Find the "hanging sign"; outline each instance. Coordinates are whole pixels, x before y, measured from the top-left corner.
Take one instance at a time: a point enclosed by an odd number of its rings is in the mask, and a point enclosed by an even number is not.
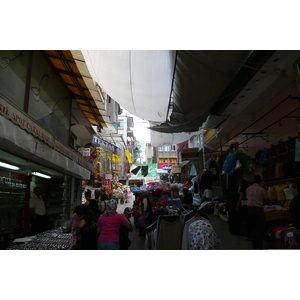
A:
[[[90,156],[91,156],[90,149],[91,148],[78,148],[78,150],[82,155],[83,156],[87,157]]]
[[[179,165],[172,165],[172,172],[173,174],[180,173],[181,173],[181,166]]]
[[[92,142],[93,144],[102,148],[110,152],[116,153],[119,148],[112,144],[102,139],[95,135],[93,135]]]

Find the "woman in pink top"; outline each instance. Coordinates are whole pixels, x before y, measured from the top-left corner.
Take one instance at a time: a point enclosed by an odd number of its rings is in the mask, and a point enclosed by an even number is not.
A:
[[[79,205],[75,207],[75,212],[72,216],[67,226],[67,229],[72,230],[72,229],[76,229],[78,226],[81,220],[81,219],[78,214],[80,212],[79,208],[81,207]]]
[[[97,224],[97,231],[99,235],[98,242],[98,247],[97,245],[98,250],[120,250],[119,239],[119,234],[120,226],[122,225],[128,228],[131,228],[131,225],[124,215],[116,213],[117,201],[112,199],[112,200],[107,201],[106,205],[106,209],[103,214],[99,218]]]

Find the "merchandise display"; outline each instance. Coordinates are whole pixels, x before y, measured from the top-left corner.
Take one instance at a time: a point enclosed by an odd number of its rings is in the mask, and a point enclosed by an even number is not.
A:
[[[49,230],[39,234],[33,237],[30,237],[30,241],[21,244],[17,244],[10,247],[5,250],[68,250],[70,247],[73,233],[67,233],[61,228],[56,228],[58,229]],[[15,241],[18,242],[18,240]]]

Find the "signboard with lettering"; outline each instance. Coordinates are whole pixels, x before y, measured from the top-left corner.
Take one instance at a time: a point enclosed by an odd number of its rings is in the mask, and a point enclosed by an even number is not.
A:
[[[180,173],[181,173],[181,166],[179,165],[172,165],[172,172],[173,174]]]
[[[170,171],[172,169],[172,165],[176,165],[178,163],[173,162],[175,163],[170,163],[172,162],[168,163],[167,162],[165,163],[157,163],[157,169],[161,169],[166,171]]]
[[[185,148],[187,149],[182,149],[181,152],[181,156],[182,160],[187,159],[199,158],[200,154],[200,153],[198,148]]]
[[[95,135],[93,135],[92,142],[95,145],[99,147],[103,148],[103,149],[113,153],[118,154],[120,151],[120,149],[116,146],[106,141]]]
[[[82,156],[86,157],[91,156],[90,149],[91,148],[78,148],[78,150],[82,155]]]
[[[0,96],[0,115],[9,120],[20,127],[28,132],[46,143],[53,148],[74,161],[85,168],[91,171],[93,170],[93,165],[80,155],[72,149],[58,141],[53,135],[41,127],[38,123],[33,120],[26,114],[8,102]]]

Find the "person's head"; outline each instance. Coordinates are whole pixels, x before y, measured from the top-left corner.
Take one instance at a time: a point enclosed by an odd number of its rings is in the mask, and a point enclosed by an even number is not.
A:
[[[184,195],[187,195],[189,191],[187,188],[183,188],[183,190],[182,190]]]
[[[124,210],[124,214],[126,218],[130,218],[133,212],[131,208],[130,207],[126,207]]]
[[[258,184],[262,184],[261,183],[262,180],[260,175],[255,175],[253,179],[253,182]]]
[[[80,204],[78,210],[77,215],[81,217],[83,216],[87,216],[91,215],[92,211],[91,213],[91,210],[88,205],[84,204],[81,205]]]
[[[85,197],[87,200],[91,198],[91,190],[87,190],[86,192],[85,190]]]
[[[81,211],[80,209],[81,205],[79,205],[75,207],[74,212],[78,215],[80,215]]]
[[[106,204],[106,210],[109,211],[116,211],[117,207],[117,201],[113,199],[112,200],[108,200]]]
[[[100,197],[101,201],[109,200],[109,198],[107,194],[106,193],[102,193]]]
[[[41,188],[39,187],[34,187],[34,190],[33,191],[35,195],[40,196],[42,192]]]
[[[94,192],[95,195],[95,199],[99,199],[100,195],[100,190],[95,190],[95,194]]]

